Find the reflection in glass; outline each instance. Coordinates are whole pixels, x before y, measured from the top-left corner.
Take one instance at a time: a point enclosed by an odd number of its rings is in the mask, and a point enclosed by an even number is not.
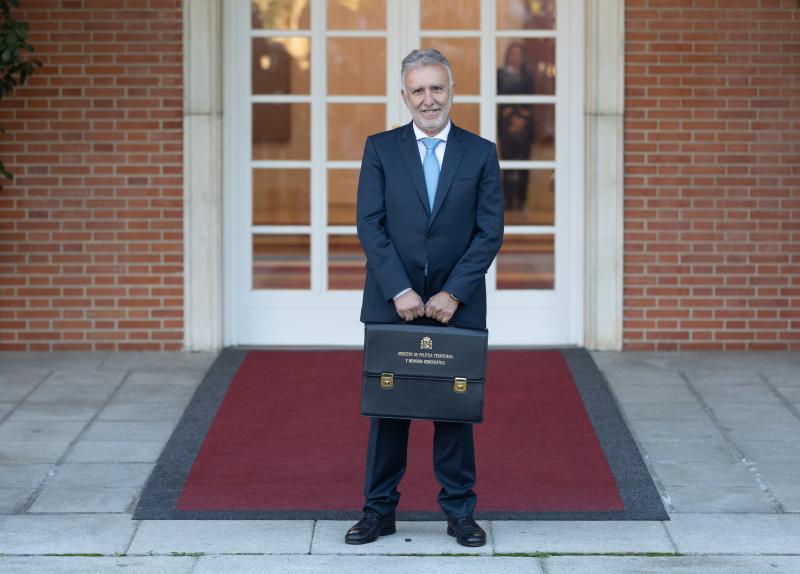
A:
[[[327,13],[329,30],[386,30],[386,0],[328,0]]]
[[[501,173],[505,199],[505,225],[555,225],[555,172],[551,169],[519,170],[503,169]]]
[[[451,110],[451,118],[454,124],[473,133],[480,134],[480,104],[466,103],[453,103]]]
[[[497,42],[498,69],[497,74],[497,95],[555,95],[555,39],[529,38],[525,39],[499,38]]]
[[[385,104],[328,104],[328,160],[360,160],[363,154],[364,144],[367,136],[385,130],[386,120],[386,113]]]
[[[433,2],[425,1],[421,2],[421,30],[480,30],[480,0],[448,0],[444,2]]]
[[[348,38],[330,37],[327,41],[328,91],[329,95],[386,95],[386,38]]]
[[[498,30],[521,29],[532,29],[555,30],[556,23],[555,18],[556,0],[497,0],[496,23]]]
[[[356,225],[356,199],[359,173],[359,169],[328,169],[328,191],[327,195],[328,205],[328,225]]]
[[[255,103],[252,107],[252,130],[253,160],[310,160],[310,105],[306,103],[281,103],[275,104]]]
[[[554,289],[554,235],[520,235],[505,233],[502,248],[497,257],[497,289]]]
[[[253,225],[310,225],[310,169],[253,169]]]
[[[422,49],[435,48],[441,52],[447,57],[453,72],[453,77],[456,84],[456,93],[463,95],[480,95],[480,38],[422,38]]]
[[[555,156],[555,106],[551,104],[497,104],[497,139],[499,144],[498,151],[501,160],[536,160],[540,161],[553,160]]]
[[[364,286],[365,265],[366,259],[357,236],[353,235],[329,235],[328,289],[335,290],[349,289],[354,290],[361,290]]]
[[[295,235],[253,235],[253,289],[310,289],[310,235],[293,234]]]
[[[253,29],[270,29],[285,30],[310,29],[310,11],[309,0],[251,0],[251,25]]]
[[[252,86],[253,94],[259,95],[266,94],[310,94],[310,39],[305,37],[291,37],[269,38],[258,37],[252,39]]]

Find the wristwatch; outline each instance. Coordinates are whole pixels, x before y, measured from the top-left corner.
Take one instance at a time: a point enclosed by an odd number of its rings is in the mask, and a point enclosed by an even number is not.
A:
[[[459,298],[455,295],[453,293],[449,293],[450,298],[457,302],[460,302],[460,298]]]

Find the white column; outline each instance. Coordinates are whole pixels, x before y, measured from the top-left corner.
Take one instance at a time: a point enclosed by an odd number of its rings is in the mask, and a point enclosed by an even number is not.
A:
[[[620,350],[622,345],[623,291],[623,182],[624,62],[624,0],[586,0],[586,103],[585,114],[586,136],[585,152],[586,266],[585,346],[597,350]]]
[[[218,350],[222,345],[222,99],[222,0],[187,0],[184,4],[184,234],[185,247],[184,268],[184,350]]]

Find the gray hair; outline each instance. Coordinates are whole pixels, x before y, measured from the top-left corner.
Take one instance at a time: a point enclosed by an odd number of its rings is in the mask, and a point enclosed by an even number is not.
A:
[[[449,85],[452,88],[454,84],[453,81],[452,70],[448,60],[442,53],[435,49],[431,48],[426,50],[414,49],[403,59],[401,67],[401,87],[405,89],[404,77],[407,71],[414,68],[431,65],[441,65],[447,70]]]

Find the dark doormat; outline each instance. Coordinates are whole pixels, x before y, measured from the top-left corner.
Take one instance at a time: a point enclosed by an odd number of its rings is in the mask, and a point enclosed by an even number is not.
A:
[[[155,466],[135,510],[133,519],[354,519],[360,515],[369,420],[358,414],[362,357],[359,351],[288,351],[224,348],[207,373]],[[669,520],[662,501],[607,385],[589,353],[582,349],[540,349],[532,350],[489,350],[484,423],[474,426],[477,466],[478,520]],[[432,472],[432,422],[414,421],[409,442],[408,469],[400,487],[398,518],[409,520],[442,520],[435,498],[439,489]]]

